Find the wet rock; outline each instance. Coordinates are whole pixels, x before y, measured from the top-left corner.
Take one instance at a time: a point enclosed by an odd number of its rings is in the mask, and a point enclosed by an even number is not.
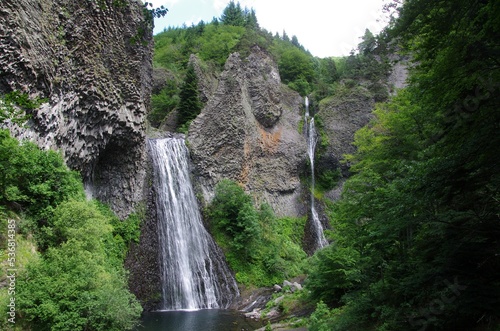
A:
[[[255,309],[250,312],[244,314],[245,317],[257,320],[261,319],[262,315],[261,314],[261,309]]]

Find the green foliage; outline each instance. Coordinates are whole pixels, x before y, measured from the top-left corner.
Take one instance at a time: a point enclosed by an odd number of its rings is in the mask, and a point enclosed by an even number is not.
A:
[[[38,262],[40,256],[36,249],[32,239],[27,239],[17,234],[16,239],[15,263],[16,273],[18,275],[24,272],[27,265]],[[10,303],[10,299],[14,293],[9,294],[9,286],[4,286],[0,288],[0,313],[4,318],[0,319],[0,328],[3,330],[25,330],[20,327],[19,322],[19,317],[16,317],[17,327],[6,319],[11,317],[7,314],[9,310],[8,304]],[[12,269],[8,261],[8,251],[0,248],[0,283],[7,284],[7,269]],[[19,220],[17,216],[11,214],[8,218],[15,219],[17,223]]]
[[[0,124],[8,120],[18,124],[24,124],[30,117],[29,112],[39,107],[44,103],[47,102],[47,99],[35,98],[34,99],[30,98],[28,94],[15,90],[0,97]]]
[[[500,97],[497,93],[500,79],[498,60],[491,54],[498,54],[500,48],[494,36],[499,33],[498,17],[500,7],[496,1],[437,1],[415,0],[404,3],[399,16],[389,33],[400,38],[404,45],[410,48],[417,61],[408,87],[387,103],[378,105],[371,123],[356,133],[357,153],[347,158],[355,175],[345,183],[342,199],[330,209],[334,230],[333,245],[317,254],[310,277],[310,287],[314,296],[325,300],[331,305],[343,305],[333,316],[321,309],[325,325],[352,330],[419,330],[498,329],[500,305],[500,284],[497,277],[500,266],[498,259],[500,177],[498,157],[500,150],[498,130]],[[336,275],[330,282],[326,281],[328,275]]]
[[[331,313],[326,304],[321,301],[317,305],[315,311],[311,315],[309,319],[309,331],[332,331],[331,318]]]
[[[27,212],[38,222],[42,222],[50,215],[50,211],[59,203],[71,197],[83,197],[83,187],[77,173],[69,170],[65,165],[61,155],[53,151],[43,151],[34,144],[29,142],[20,143],[9,135],[8,131],[0,130],[0,202],[13,208]]]
[[[338,168],[334,170],[332,169],[327,169],[319,173],[318,177],[316,179],[316,183],[319,189],[320,189],[324,192],[328,191],[334,188],[337,184],[341,176],[341,172],[340,168]]]
[[[113,240],[113,228],[108,217],[100,212],[98,207],[94,203],[86,201],[68,201],[59,205],[54,212],[52,233],[54,240],[38,262],[29,264],[25,273],[21,275],[17,283],[16,302],[24,323],[37,326],[37,330],[125,330],[134,327],[142,309],[133,295],[128,292],[126,279],[122,264],[123,258],[116,253],[121,251],[119,244]]]
[[[245,14],[241,7],[239,1],[236,5],[233,0],[229,2],[229,3],[223,11],[223,13],[220,19],[221,22],[226,25],[240,26],[244,27],[246,22],[245,15]]]
[[[19,232],[16,236],[16,267],[18,272],[16,280],[16,322],[22,329],[52,330],[125,330],[134,327],[142,309],[133,295],[128,292],[126,274],[123,268],[123,261],[129,241],[138,239],[141,214],[132,214],[122,223],[104,206],[85,200],[82,184],[77,173],[71,171],[65,166],[61,155],[53,151],[44,151],[29,142],[20,143],[11,137],[4,129],[0,133],[0,218],[3,225],[7,216],[15,219],[19,230],[23,230],[27,237],[35,239],[42,254],[37,254],[34,245]],[[11,211],[21,211],[25,217],[21,220]],[[8,299],[0,290],[0,301]],[[0,272],[0,283],[4,276]],[[5,256],[1,250],[2,262]]]
[[[219,232],[230,238],[230,249],[243,258],[241,259],[251,262],[254,251],[252,247],[258,244],[258,239],[260,236],[258,226],[258,215],[256,210],[254,209],[251,197],[246,194],[243,189],[233,182],[228,180],[223,180],[216,186],[215,196],[210,209],[209,216],[212,221],[211,223],[214,229]]]
[[[314,75],[314,71],[311,59],[312,58],[296,47],[292,47],[283,52],[278,62],[278,66],[280,71],[280,75],[283,82],[293,89],[294,89],[302,95],[307,95],[310,91],[309,83],[312,82]]]
[[[318,252],[311,261],[311,265],[312,269],[307,283],[307,287],[311,292],[312,297],[318,300],[322,300],[330,304],[334,304],[340,300],[344,294],[353,289],[361,282],[362,274],[360,266],[361,260],[361,256],[359,252],[352,247],[343,247],[336,242],[326,248]]]
[[[207,211],[211,230],[217,242],[223,249],[230,265],[235,272],[237,280],[245,285],[266,286],[281,282],[285,278],[292,277],[300,273],[300,266],[306,256],[301,247],[301,242],[303,235],[305,223],[305,219],[287,218],[277,219],[269,205],[263,203],[257,211],[250,196],[246,194],[240,186],[234,182],[227,180],[222,180],[216,187],[215,197]]]
[[[168,114],[179,105],[180,99],[179,94],[179,90],[175,81],[173,80],[168,80],[165,87],[157,94],[153,94],[151,100],[151,106],[152,110],[148,115],[148,119],[154,127],[158,127]]]
[[[154,8],[153,9],[153,4],[148,2],[144,2],[145,15],[146,17],[151,19],[165,17],[169,10],[162,5],[160,7]],[[122,3],[122,6],[124,1],[125,0],[113,0],[113,5]],[[147,10],[147,15],[146,13]]]
[[[198,86],[198,79],[194,70],[193,65],[189,65],[186,72],[186,76],[183,84],[180,91],[180,100],[178,110],[178,126],[181,127],[189,121],[193,120],[200,112],[203,105],[199,99]]]

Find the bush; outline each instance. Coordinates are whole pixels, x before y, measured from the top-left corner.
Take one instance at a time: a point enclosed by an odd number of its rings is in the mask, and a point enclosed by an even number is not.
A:
[[[319,187],[320,188],[324,191],[327,191],[333,189],[337,184],[341,176],[341,173],[340,168],[338,168],[334,170],[330,169],[325,170],[318,174],[317,180],[316,182]]]
[[[165,87],[157,94],[153,94],[151,98],[151,106],[152,110],[148,115],[148,119],[153,127],[158,127],[165,118],[172,110],[178,106],[180,101],[179,92],[176,84],[174,80],[168,80]]]
[[[254,208],[250,197],[236,183],[229,180],[223,180],[216,186],[215,197],[210,207],[209,216],[211,220],[211,225],[219,232],[225,235],[229,240],[229,245],[231,249],[238,253],[242,253],[246,260],[254,253],[247,250],[259,239],[258,226],[258,215]]]
[[[46,218],[52,209],[59,203],[71,197],[84,197],[83,185],[77,172],[71,171],[65,166],[62,156],[54,151],[43,151],[31,142],[25,142],[21,144],[5,130],[0,130],[0,202],[19,210],[26,211],[37,219]]]
[[[301,242],[304,231],[305,218],[289,218],[276,219],[273,211],[269,205],[263,203],[257,211],[250,198],[238,184],[229,180],[222,180],[216,187],[216,193],[214,199],[207,212],[210,222],[211,231],[219,245],[223,248],[231,268],[235,271],[237,281],[246,285],[267,286],[277,283],[281,283],[283,279],[295,276],[301,272],[300,266],[306,255],[301,247]]]
[[[18,271],[16,286],[17,325],[24,329],[51,330],[125,330],[134,327],[142,309],[136,299],[127,289],[127,281],[123,263],[128,242],[138,238],[140,214],[133,214],[122,223],[108,208],[85,199],[82,184],[77,173],[69,170],[64,164],[61,155],[53,151],[43,151],[30,142],[20,143],[11,137],[7,131],[0,129],[0,218],[3,225],[7,216],[14,215],[18,223],[18,228],[24,230],[29,239],[32,233],[42,254],[35,254],[35,247],[30,240],[17,233],[16,267]],[[19,219],[12,211],[21,211],[26,219]],[[6,302],[5,291],[0,291],[0,302]],[[2,261],[5,254],[0,250]],[[0,272],[0,283],[4,276]]]
[[[338,302],[344,294],[353,289],[361,282],[362,276],[360,265],[360,253],[350,247],[340,247],[334,243],[317,253],[312,261],[312,266],[307,283],[307,286],[310,291],[313,298],[319,300],[323,300],[329,304],[333,304]]]
[[[27,271],[19,277],[16,296],[20,316],[31,325],[36,325],[38,330],[126,330],[134,326],[142,310],[134,296],[128,291],[122,257],[116,253],[122,251],[118,243],[113,240],[112,229],[109,218],[102,214],[93,202],[85,201],[69,201],[59,205],[54,212],[52,233],[54,241],[39,261],[28,265]]]

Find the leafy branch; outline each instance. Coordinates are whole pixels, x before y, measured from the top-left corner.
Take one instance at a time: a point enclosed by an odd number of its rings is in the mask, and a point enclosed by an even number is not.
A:
[[[6,94],[0,98],[0,123],[4,123],[5,121],[9,120],[14,123],[19,124],[24,124],[31,116],[27,113],[30,111],[36,109],[42,105],[43,103],[47,102],[47,98],[30,98],[28,94],[17,91],[13,91]]]

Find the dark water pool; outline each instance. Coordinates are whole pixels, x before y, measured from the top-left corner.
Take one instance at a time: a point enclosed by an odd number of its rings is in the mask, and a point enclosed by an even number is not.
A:
[[[211,309],[207,310],[185,311],[162,311],[145,313],[141,320],[141,325],[135,331],[227,331],[250,331],[262,327],[262,323],[246,318],[240,312],[228,310]]]

